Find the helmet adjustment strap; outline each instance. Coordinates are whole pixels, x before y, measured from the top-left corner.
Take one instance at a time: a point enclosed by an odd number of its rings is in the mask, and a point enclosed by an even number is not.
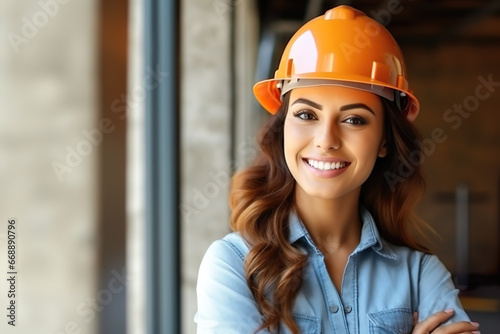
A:
[[[356,89],[364,91],[373,93],[382,97],[390,101],[394,101],[396,95],[394,89],[382,86],[364,83],[346,81],[329,79],[323,79],[293,78],[289,80],[284,80],[277,83],[277,88],[281,89],[280,96],[281,100],[286,93],[293,89],[301,87],[333,86],[337,86]]]
[[[400,112],[404,111],[407,108],[408,104],[408,97],[406,93],[396,90],[394,90],[394,101]]]

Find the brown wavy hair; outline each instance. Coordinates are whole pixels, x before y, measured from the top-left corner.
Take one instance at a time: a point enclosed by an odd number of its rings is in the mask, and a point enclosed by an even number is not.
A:
[[[246,281],[265,320],[256,331],[266,328],[272,332],[279,331],[279,323],[283,324],[293,333],[299,333],[299,329],[292,316],[293,303],[302,282],[302,272],[308,257],[288,242],[289,230],[289,215],[293,208],[295,181],[288,169],[284,155],[284,124],[289,102],[289,93],[284,96],[281,108],[268,121],[263,127],[259,137],[260,154],[252,165],[234,175],[230,192],[231,228],[235,231],[239,231],[250,247],[245,263]],[[378,159],[370,176],[362,187],[360,201],[372,214],[382,237],[392,243],[406,246],[425,252],[429,251],[411,233],[413,226],[420,233],[424,223],[416,218],[413,211],[421,197],[425,188],[425,182],[419,163],[422,153],[421,147],[419,143],[421,138],[416,129],[392,103],[382,99],[384,106],[384,131],[388,153],[386,157]]]

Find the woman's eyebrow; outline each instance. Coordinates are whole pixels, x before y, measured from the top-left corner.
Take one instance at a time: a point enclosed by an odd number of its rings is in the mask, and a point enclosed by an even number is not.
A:
[[[354,103],[356,104],[351,104],[342,106],[339,110],[342,111],[344,111],[352,109],[359,109],[359,108],[368,110],[370,112],[375,115],[374,111],[364,103]]]
[[[298,99],[294,101],[291,105],[298,104],[296,103],[301,103],[309,105],[314,108],[317,109],[321,110],[324,108],[319,104],[317,103],[307,99],[303,98],[298,98]]]

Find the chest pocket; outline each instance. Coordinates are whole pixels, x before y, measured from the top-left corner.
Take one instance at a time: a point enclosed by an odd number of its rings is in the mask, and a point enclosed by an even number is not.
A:
[[[413,320],[412,313],[411,309],[407,308],[396,308],[374,313],[368,314],[369,326],[369,334],[410,334],[413,329]]]
[[[293,317],[299,328],[299,332],[302,334],[321,334],[321,323],[320,319],[315,317],[304,315],[298,314],[294,314]],[[285,326],[281,324],[280,333],[284,333],[288,334],[290,332]]]

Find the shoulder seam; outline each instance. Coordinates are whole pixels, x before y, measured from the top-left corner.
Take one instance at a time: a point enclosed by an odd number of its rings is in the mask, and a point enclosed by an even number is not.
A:
[[[225,243],[227,245],[239,256],[242,261],[244,261],[245,257],[238,247],[232,242],[231,241],[226,239],[227,238],[224,238],[220,240]]]
[[[431,256],[430,254],[425,253],[422,259],[421,258],[421,263],[420,265],[418,281],[420,282],[421,276],[421,274],[423,270],[423,268],[429,260]]]

